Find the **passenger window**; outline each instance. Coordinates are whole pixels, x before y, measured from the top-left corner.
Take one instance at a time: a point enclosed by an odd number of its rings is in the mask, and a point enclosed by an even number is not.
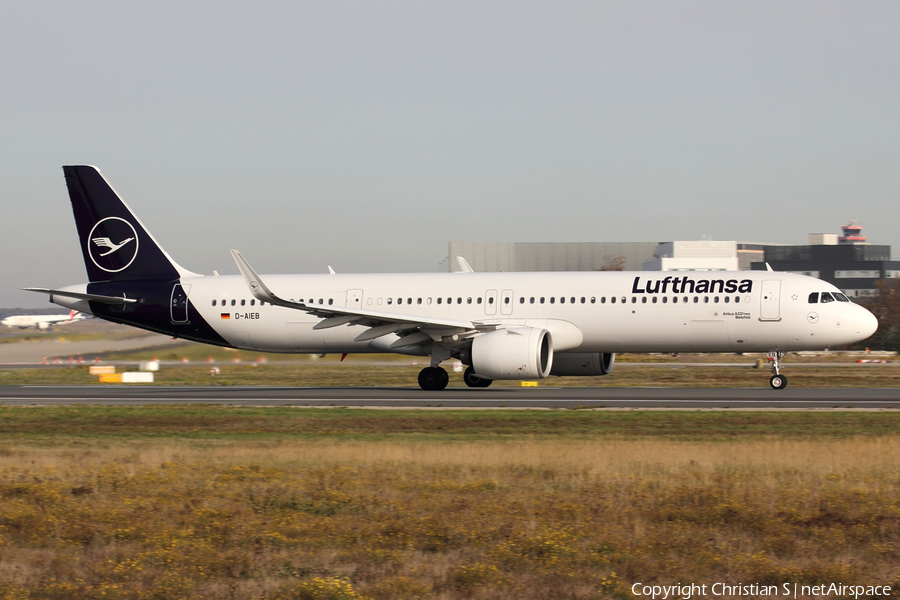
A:
[[[591,297],[591,303],[594,304],[596,303],[596,297]],[[604,296],[602,302],[605,303],[605,298]]]
[[[432,299],[433,298],[429,297],[426,299],[426,303],[429,305],[433,304],[432,303]]]
[[[520,297],[520,304],[524,304],[525,303],[525,299],[524,297]]]
[[[489,304],[493,304],[494,303],[494,299],[495,298],[491,297],[487,299]]]
[[[244,299],[242,299],[240,303],[241,306],[245,306],[246,304],[246,300]]]
[[[221,302],[222,307],[223,306],[226,306],[226,301],[224,298]]]
[[[482,298],[480,297],[478,297],[476,301],[477,304],[481,304],[482,302]]]
[[[625,303],[627,302],[627,298],[623,296],[622,298],[621,296],[621,303]]]
[[[710,297],[706,296],[704,298],[704,303],[709,303],[709,298]]]
[[[741,302],[740,301],[740,297],[739,296],[735,296],[734,298],[734,302],[737,303]]]
[[[328,305],[333,305],[333,299],[329,298],[328,301]]]
[[[720,297],[716,296],[714,298],[714,303],[718,303],[719,302],[719,298]]]
[[[643,303],[647,303],[647,298],[646,296],[642,296],[641,301]]]
[[[412,298],[407,298],[407,304],[412,304]]]
[[[673,303],[678,303],[678,297],[673,297],[672,300]]]
[[[617,297],[611,297],[610,301],[611,301],[612,304],[615,304],[617,299],[615,298]]]
[[[584,304],[586,303],[586,299],[585,297],[581,297],[581,303]]]
[[[529,301],[531,305],[535,303],[535,297],[531,297]]]
[[[730,301],[730,297],[725,296],[724,298],[724,302],[727,303],[731,302]]]
[[[546,298],[542,297],[540,299],[540,304],[544,304],[545,303],[545,299]]]
[[[453,302],[452,298],[450,297],[448,297],[447,300],[447,304],[452,304]]]
[[[214,299],[212,301],[212,306],[216,306],[217,305],[217,301],[218,300]]]
[[[818,303],[819,293],[815,292],[814,292],[809,295],[808,299],[808,303],[813,304],[814,304]]]
[[[606,297],[604,296],[605,297],[601,297],[601,304],[605,304],[606,302]],[[592,303],[594,299],[595,298],[592,298]]]
[[[834,300],[834,299],[831,294],[832,293],[824,292],[822,293],[821,294],[821,303],[826,303],[835,301]]]
[[[668,297],[663,296],[662,301],[663,303],[667,303],[668,301]]]
[[[504,297],[504,302],[505,304],[509,304],[510,302],[510,298],[508,297]]]
[[[570,299],[570,303],[574,304],[576,302],[576,298],[575,297],[571,297]],[[582,303],[584,302],[584,298],[582,298]]]
[[[693,302],[696,303],[700,302],[699,301],[699,297],[695,296],[693,298]]]
[[[417,298],[417,304],[420,305],[422,304],[422,298]]]
[[[652,302],[653,304],[654,302],[654,304],[658,302],[658,298],[655,296],[654,295]]]
[[[472,298],[468,296],[466,304],[472,304]],[[480,300],[479,298],[479,302],[480,304]]]
[[[398,297],[397,302],[398,305],[400,305],[404,302],[403,301],[402,297]]]
[[[255,306],[255,299],[251,299],[250,301],[250,305],[253,306]]]
[[[637,298],[633,296],[632,298],[632,302],[633,304],[637,302]]]
[[[550,297],[550,303],[553,304],[555,303],[555,297]]]
[[[237,300],[233,299],[231,301],[231,306],[235,306],[236,305],[236,301]]]
[[[387,304],[390,305],[392,304],[392,300],[394,300],[390,297],[388,297],[387,300]]]
[[[457,304],[462,304],[462,299],[463,298],[459,297],[457,299]]]
[[[561,297],[560,299],[560,303],[564,304],[566,302],[566,298],[565,297]]]

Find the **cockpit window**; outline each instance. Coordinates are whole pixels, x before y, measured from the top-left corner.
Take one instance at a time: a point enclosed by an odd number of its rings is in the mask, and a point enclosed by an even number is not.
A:
[[[825,292],[821,293],[821,302],[824,303],[833,302],[834,300],[833,296],[828,292]]]
[[[815,292],[810,294],[808,299],[808,303],[813,304],[814,304],[818,303],[819,295],[819,293]]]
[[[833,293],[834,296],[838,301],[843,302],[850,302],[850,301],[843,293],[839,293],[835,292],[837,293]]]

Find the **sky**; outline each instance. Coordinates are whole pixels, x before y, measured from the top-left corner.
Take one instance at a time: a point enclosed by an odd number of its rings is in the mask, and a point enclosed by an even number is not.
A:
[[[261,273],[384,272],[445,271],[448,241],[655,241],[708,239],[806,244],[809,233],[835,233],[850,219],[860,220],[870,242],[900,247],[900,2],[766,1],[478,2],[227,2],[57,2],[0,0],[0,252],[3,256],[0,307],[46,307],[46,298],[18,288],[64,286],[87,280],[61,168],[65,164],[95,164],[167,251],[183,266],[199,273],[238,273],[228,251],[235,247]]]

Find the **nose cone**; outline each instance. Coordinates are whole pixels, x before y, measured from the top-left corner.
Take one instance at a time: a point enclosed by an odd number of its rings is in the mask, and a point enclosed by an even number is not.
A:
[[[859,341],[866,339],[875,333],[878,327],[878,320],[870,311],[861,306],[855,305],[858,313],[854,321],[856,326],[855,329],[859,336]]]

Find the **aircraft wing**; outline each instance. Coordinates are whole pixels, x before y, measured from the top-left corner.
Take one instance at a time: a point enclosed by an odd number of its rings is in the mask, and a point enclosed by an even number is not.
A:
[[[313,329],[324,329],[347,324],[361,325],[370,328],[358,335],[355,341],[369,341],[395,332],[404,337],[390,346],[394,348],[430,341],[418,334],[409,344],[401,343],[417,330],[428,335],[432,339],[440,339],[444,336],[473,334],[496,329],[496,325],[488,325],[476,322],[433,318],[421,316],[406,315],[346,307],[329,306],[286,300],[274,294],[237,250],[230,251],[253,296],[259,300],[275,305],[302,311],[324,319],[315,325]]]

